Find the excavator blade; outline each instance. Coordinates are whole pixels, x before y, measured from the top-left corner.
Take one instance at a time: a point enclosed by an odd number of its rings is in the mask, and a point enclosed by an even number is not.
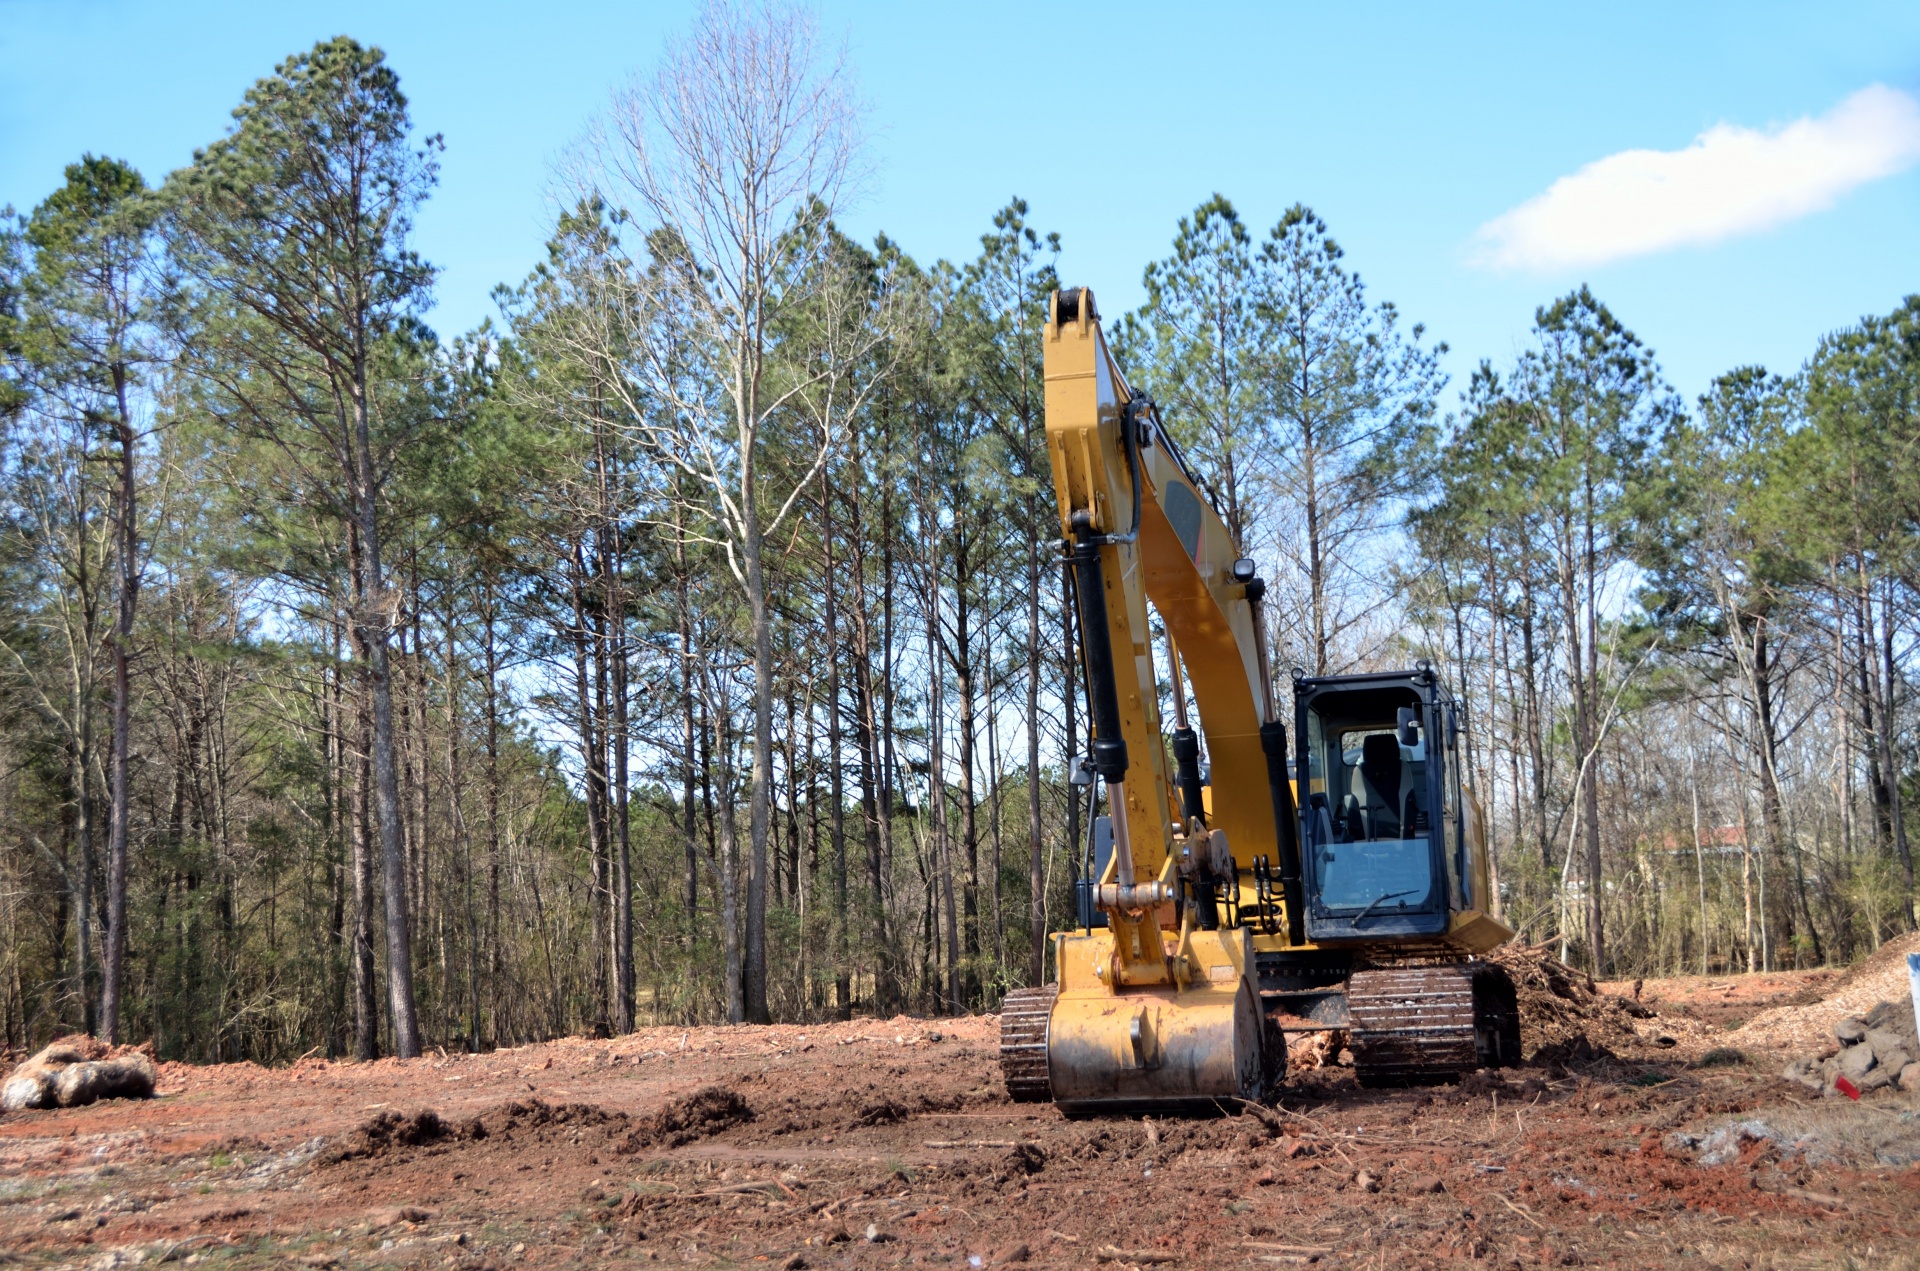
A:
[[[1052,1100],[1070,1115],[1160,1107],[1227,1104],[1260,1099],[1269,1081],[1270,1058],[1256,992],[1246,973],[1245,932],[1195,933],[1187,985],[1111,990],[1093,968],[1111,966],[1111,937],[1106,931],[1060,938],[1061,983],[1009,994],[1002,1015],[1002,1064],[1010,1096],[1019,1101]]]

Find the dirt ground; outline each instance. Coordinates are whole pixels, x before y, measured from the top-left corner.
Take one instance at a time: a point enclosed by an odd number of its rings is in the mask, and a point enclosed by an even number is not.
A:
[[[1920,1267],[1920,1105],[1897,1093],[1857,1105],[1815,1098],[1777,1077],[1781,1056],[1731,1049],[1723,1038],[1750,1014],[1819,993],[1812,973],[1731,981],[1644,981],[1631,1027],[1599,1056],[1571,1057],[1431,1089],[1361,1091],[1338,1065],[1294,1075],[1279,1108],[1209,1119],[1065,1119],[1053,1108],[1009,1105],[998,1078],[995,1019],[862,1021],[813,1027],[650,1029],[612,1041],[569,1040],[491,1053],[350,1065],[308,1059],[288,1068],[164,1066],[158,1099],[19,1114],[0,1120],[0,1264],[30,1266],[507,1266],[635,1263],[737,1267],[1318,1265],[1324,1267],[1545,1266]],[[1602,995],[1632,1000],[1631,984],[1598,986]]]

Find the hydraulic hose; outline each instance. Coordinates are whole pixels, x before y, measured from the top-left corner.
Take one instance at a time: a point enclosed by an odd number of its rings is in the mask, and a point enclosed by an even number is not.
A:
[[[1099,542],[1100,537],[1089,532],[1086,513],[1073,515],[1076,538],[1070,558],[1079,608],[1080,630],[1087,681],[1089,714],[1092,726],[1090,753],[1093,769],[1109,784],[1123,780],[1129,764],[1126,744],[1122,733]]]
[[[1289,943],[1296,945],[1304,942],[1304,902],[1297,818],[1287,772],[1287,737],[1285,725],[1277,719],[1261,724],[1259,732],[1266,763],[1275,825],[1283,894],[1287,911]]]

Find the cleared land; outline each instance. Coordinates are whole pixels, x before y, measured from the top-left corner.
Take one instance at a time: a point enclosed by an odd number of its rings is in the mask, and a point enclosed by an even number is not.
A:
[[[487,1054],[346,1065],[309,1059],[288,1068],[163,1066],[159,1099],[20,1114],[0,1120],[0,1249],[14,1265],[493,1266],[651,1261],[710,1266],[1085,1265],[1419,1267],[1470,1261],[1493,1265],[1920,1266],[1920,1101],[1889,1091],[1859,1103],[1814,1097],[1777,1075],[1794,1050],[1765,1050],[1735,1026],[1768,1011],[1767,1035],[1844,1013],[1822,999],[1861,980],[1858,972],[1644,982],[1634,1004],[1631,985],[1537,985],[1534,1051],[1549,1047],[1543,1063],[1442,1088],[1363,1092],[1339,1065],[1296,1072],[1280,1108],[1206,1120],[1071,1119],[1004,1101],[997,1069],[995,1019],[859,1021],[813,1027],[650,1029],[611,1041],[569,1040]]]

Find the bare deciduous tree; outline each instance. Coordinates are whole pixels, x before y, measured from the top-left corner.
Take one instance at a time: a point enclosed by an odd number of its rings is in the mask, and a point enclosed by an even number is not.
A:
[[[822,430],[800,462],[773,467],[768,451],[777,416],[819,380],[819,371],[784,356],[775,334],[787,315],[805,306],[835,271],[822,267],[829,220],[854,176],[861,137],[860,114],[841,55],[825,55],[812,16],[777,4],[749,9],[715,2],[702,10],[685,38],[670,45],[656,72],[616,93],[607,116],[586,147],[582,178],[645,234],[653,264],[622,297],[621,324],[632,354],[624,390],[644,397],[632,412],[641,446],[700,494],[700,511],[743,590],[749,611],[754,669],[752,757],[743,986],[729,992],[732,1017],[765,1022],[767,849],[771,798],[774,657],[764,549],[768,537],[792,512],[838,443],[837,426]]]

